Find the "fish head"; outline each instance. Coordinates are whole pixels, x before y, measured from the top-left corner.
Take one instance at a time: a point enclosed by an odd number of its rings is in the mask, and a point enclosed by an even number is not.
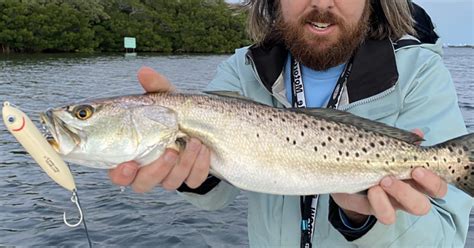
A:
[[[44,126],[50,134],[48,141],[53,147],[66,161],[97,168],[112,168],[118,164],[126,161],[135,160],[139,161],[148,156],[153,152],[156,158],[164,151],[166,147],[175,141],[178,130],[176,115],[172,110],[158,106],[152,106],[150,102],[137,100],[129,98],[118,98],[86,102],[50,109],[40,115]]]

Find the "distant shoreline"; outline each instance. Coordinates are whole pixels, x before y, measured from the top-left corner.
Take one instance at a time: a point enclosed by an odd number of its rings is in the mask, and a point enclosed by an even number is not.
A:
[[[443,47],[452,48],[474,48],[474,45],[463,45],[461,46],[457,45],[459,46],[451,45],[447,45],[449,46],[445,46]]]

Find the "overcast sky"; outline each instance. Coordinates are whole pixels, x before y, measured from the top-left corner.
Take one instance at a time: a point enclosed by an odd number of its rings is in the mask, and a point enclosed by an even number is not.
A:
[[[412,0],[416,3],[425,8],[431,17],[437,28],[438,33],[441,37],[443,43],[455,45],[464,44],[470,44],[474,45],[474,0]],[[226,0],[229,2],[241,2],[241,0]]]

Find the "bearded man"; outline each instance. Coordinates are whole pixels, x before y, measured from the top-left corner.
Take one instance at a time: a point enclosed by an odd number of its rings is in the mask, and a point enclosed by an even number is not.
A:
[[[407,1],[351,0],[249,0],[245,3],[249,11],[249,33],[256,42],[253,46],[237,49],[234,55],[220,65],[207,90],[235,91],[264,104],[286,108],[320,107],[337,108],[370,119],[408,130],[416,130],[425,136],[422,145],[432,145],[467,133],[457,102],[457,98],[450,74],[443,64],[440,45],[422,41],[436,41],[437,37],[428,26],[415,26],[412,16],[415,9],[420,13],[420,9]],[[401,181],[387,175],[377,186],[369,189],[366,196],[358,194],[337,194],[313,196],[289,196],[244,192],[248,198],[248,229],[250,246],[255,247],[309,247],[313,245],[317,247],[463,247],[467,234],[472,198],[448,184],[436,175],[422,168],[415,168],[412,173],[413,180]],[[169,190],[178,190],[187,200],[204,209],[217,209],[227,205],[239,194],[240,190],[209,175],[210,150],[193,137],[180,155],[170,150],[156,161],[140,169],[135,162],[124,163],[109,174],[115,184],[132,186],[135,191],[146,192],[158,184]],[[171,87],[167,80],[149,69],[139,72],[139,78],[146,91],[167,90]]]

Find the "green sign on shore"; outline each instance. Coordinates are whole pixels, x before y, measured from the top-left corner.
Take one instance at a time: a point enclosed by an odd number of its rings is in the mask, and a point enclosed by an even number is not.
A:
[[[132,37],[124,37],[124,48],[129,49],[136,49],[136,38]]]

